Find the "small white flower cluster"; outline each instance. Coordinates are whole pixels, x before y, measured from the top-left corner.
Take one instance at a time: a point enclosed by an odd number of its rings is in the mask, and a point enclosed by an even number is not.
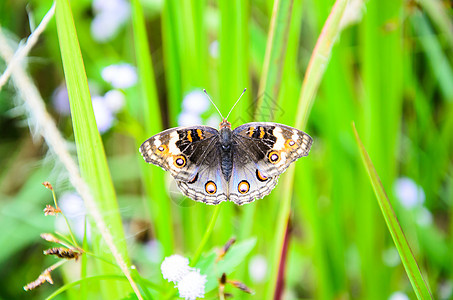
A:
[[[395,195],[399,200],[403,207],[409,210],[413,210],[417,216],[416,220],[419,225],[423,226],[427,226],[431,224],[433,218],[431,212],[423,205],[426,197],[423,188],[412,180],[411,178],[405,177],[401,177],[396,180],[394,184],[394,191]]]
[[[125,89],[134,86],[137,82],[138,77],[137,72],[135,67],[129,64],[125,63],[116,64],[110,65],[102,69],[101,75],[104,80],[112,85],[112,87],[119,89]]]
[[[205,290],[205,285],[207,280],[205,275],[200,274],[200,270],[189,266],[189,260],[182,256],[176,254],[165,258],[161,265],[161,271],[164,279],[165,279],[176,284],[175,287],[179,289],[179,296],[187,300],[194,300],[197,298],[204,298]]]
[[[87,235],[87,240],[90,241],[91,237],[90,223],[86,221],[86,209],[83,201],[81,197],[77,193],[73,192],[66,192],[59,197],[58,202],[60,208],[70,222],[72,231],[74,232],[78,239],[82,240],[85,232]],[[64,218],[55,218],[55,227],[58,232],[68,233],[68,228]],[[87,225],[87,230],[85,231],[85,227]]]
[[[101,134],[107,131],[112,127],[115,120],[115,114],[123,108],[125,101],[125,96],[120,90],[110,90],[102,96],[96,95],[92,96],[92,104],[96,122],[96,123]],[[53,95],[53,102],[55,110],[62,115],[70,115],[70,108],[68,94],[65,84],[56,89]]]
[[[121,27],[126,23],[129,18],[131,9],[129,1],[123,0],[94,0],[92,5],[95,13],[95,17],[91,24],[91,33],[94,39],[99,42],[106,42],[112,39],[118,32]]]
[[[96,121],[97,126],[100,133],[103,133],[107,131],[112,127],[115,120],[115,115],[123,106],[125,102],[125,96],[121,91],[117,90],[110,90],[103,96],[96,96],[92,97],[92,103]]]

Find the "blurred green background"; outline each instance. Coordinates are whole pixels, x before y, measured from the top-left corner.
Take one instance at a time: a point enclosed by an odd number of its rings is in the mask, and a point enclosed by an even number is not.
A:
[[[436,0],[400,1],[350,0],[343,16],[340,37],[334,46],[305,129],[301,128],[313,137],[314,143],[309,156],[297,162],[291,207],[289,240],[282,299],[416,299],[381,213],[358,151],[351,125],[354,121],[379,175],[415,257],[436,299],[453,299],[453,221],[451,217],[453,193],[453,22],[451,2]],[[194,255],[215,208],[182,197],[169,176],[157,167],[146,165],[137,150],[142,141],[166,128],[194,124],[218,125],[220,118],[201,91],[204,87],[225,116],[244,88],[248,90],[230,117],[233,127],[252,121],[274,121],[294,126],[302,81],[317,39],[334,3],[330,0],[278,1],[287,14],[278,23],[281,40],[268,41],[274,1],[141,0],[146,26],[146,39],[134,39],[131,2],[124,0],[80,0],[71,4],[95,112],[118,200],[130,261],[135,264],[142,277],[163,285],[160,264],[165,256],[178,253],[189,258]],[[53,183],[59,201],[81,243],[84,230],[85,210],[58,159],[36,133],[38,127],[10,80],[0,92],[0,299],[45,298],[63,284],[80,278],[80,265],[72,262],[53,272],[54,286],[47,284],[29,293],[21,289],[57,260],[42,255],[42,250],[52,246],[38,237],[41,232],[66,231],[62,218],[44,217],[41,209],[52,202],[52,194],[41,185],[44,180]],[[227,286],[236,299],[263,299],[272,279],[271,264],[276,235],[284,234],[275,231],[284,186],[280,183],[269,196],[242,207],[224,203],[205,251],[222,246],[233,236],[240,242],[255,237],[257,244],[230,276],[245,283],[256,292],[253,297]],[[26,60],[27,68],[74,157],[76,152],[55,21],[53,19]],[[28,36],[52,5],[51,1],[2,0],[0,4],[0,26],[14,50]],[[153,65],[137,63],[140,41],[148,46]],[[279,57],[271,57],[268,70],[264,69],[267,52],[271,47],[280,48]],[[79,299],[77,287],[57,299]],[[152,107],[153,115],[143,116],[144,102]],[[167,283],[164,290],[171,293],[173,287]],[[144,97],[143,85],[152,92]],[[152,291],[154,297],[161,300],[162,294]],[[217,298],[214,290],[205,299]],[[143,69],[150,71],[151,76],[143,77]],[[0,69],[5,70],[6,63],[0,59]]]

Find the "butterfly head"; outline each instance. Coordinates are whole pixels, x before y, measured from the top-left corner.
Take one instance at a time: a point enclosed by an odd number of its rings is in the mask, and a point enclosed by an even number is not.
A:
[[[219,127],[220,129],[225,128],[231,129],[231,123],[226,120],[228,119],[223,119],[222,122],[221,122]]]

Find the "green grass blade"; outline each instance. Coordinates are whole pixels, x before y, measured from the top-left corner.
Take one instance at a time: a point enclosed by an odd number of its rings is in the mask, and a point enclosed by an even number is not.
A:
[[[58,0],[56,8],[56,20],[61,54],[70,103],[71,114],[80,170],[82,176],[87,183],[92,193],[97,207],[90,211],[95,219],[101,235],[108,242],[111,252],[106,251],[105,244],[98,232],[93,233],[93,246],[96,253],[105,257],[115,258],[125,274],[130,280],[133,287],[135,286],[125,265],[127,258],[126,242],[119,213],[116,197],[106,159],[103,146],[95,120],[83,62],[70,7],[68,0]],[[122,283],[113,287],[105,287],[103,291],[106,298],[114,298],[120,295],[124,296],[130,293],[130,287]],[[105,273],[116,270],[111,266],[100,263],[101,270]],[[100,216],[99,211],[109,213]],[[91,203],[86,207],[92,207]],[[105,224],[109,224],[109,229]]]
[[[312,106],[314,101],[316,92],[319,86],[330,56],[333,45],[341,30],[340,26],[340,22],[347,3],[347,0],[337,0],[323,28],[311,57],[310,61],[302,86],[296,117],[295,127],[301,129],[305,127]],[[281,256],[291,208],[291,202],[295,169],[290,167],[283,177],[282,188],[283,192],[279,207],[279,213],[275,232],[273,254],[271,265],[271,272],[272,276],[268,291],[266,295],[267,299],[273,299],[277,283],[279,266],[281,262]]]
[[[275,0],[273,11],[268,37],[264,62],[263,70],[258,91],[257,97],[255,116],[259,118],[265,116],[268,118],[269,111],[262,111],[264,98],[269,98],[275,102],[278,98],[280,87],[282,71],[284,64],[288,38],[293,2],[292,0]],[[274,109],[270,109],[271,117],[267,121],[273,120]]]
[[[143,120],[146,136],[141,137],[139,144],[143,142],[148,137],[160,131],[162,127],[159,104],[150,50],[147,39],[145,23],[142,7],[138,0],[132,0],[132,15],[135,47],[137,64],[140,81],[139,84],[141,94],[136,105],[140,107],[142,103],[141,116],[136,116]],[[163,245],[165,254],[171,254],[173,247],[173,242],[172,217],[170,210],[170,203],[168,198],[165,194],[165,190],[160,188],[154,188],[165,186],[163,173],[160,169],[152,167],[147,164],[140,158],[140,163],[143,176],[143,180],[148,200],[150,206],[152,221],[156,229],[156,234],[158,239]]]
[[[429,288],[421,273],[420,269],[417,263],[400,225],[390,202],[378,175],[368,154],[362,143],[355,127],[355,125],[353,125],[354,134],[357,142],[363,163],[366,169],[380,207],[385,220],[401,259],[412,286],[418,299],[433,299]]]

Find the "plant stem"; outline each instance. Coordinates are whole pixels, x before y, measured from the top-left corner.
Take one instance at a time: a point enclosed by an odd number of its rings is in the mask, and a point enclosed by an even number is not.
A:
[[[217,219],[220,212],[220,209],[222,205],[222,203],[220,203],[220,204],[216,206],[214,212],[207,229],[197,250],[196,251],[191,261],[191,266],[194,267],[197,263],[201,256],[201,254],[213,230]]]

